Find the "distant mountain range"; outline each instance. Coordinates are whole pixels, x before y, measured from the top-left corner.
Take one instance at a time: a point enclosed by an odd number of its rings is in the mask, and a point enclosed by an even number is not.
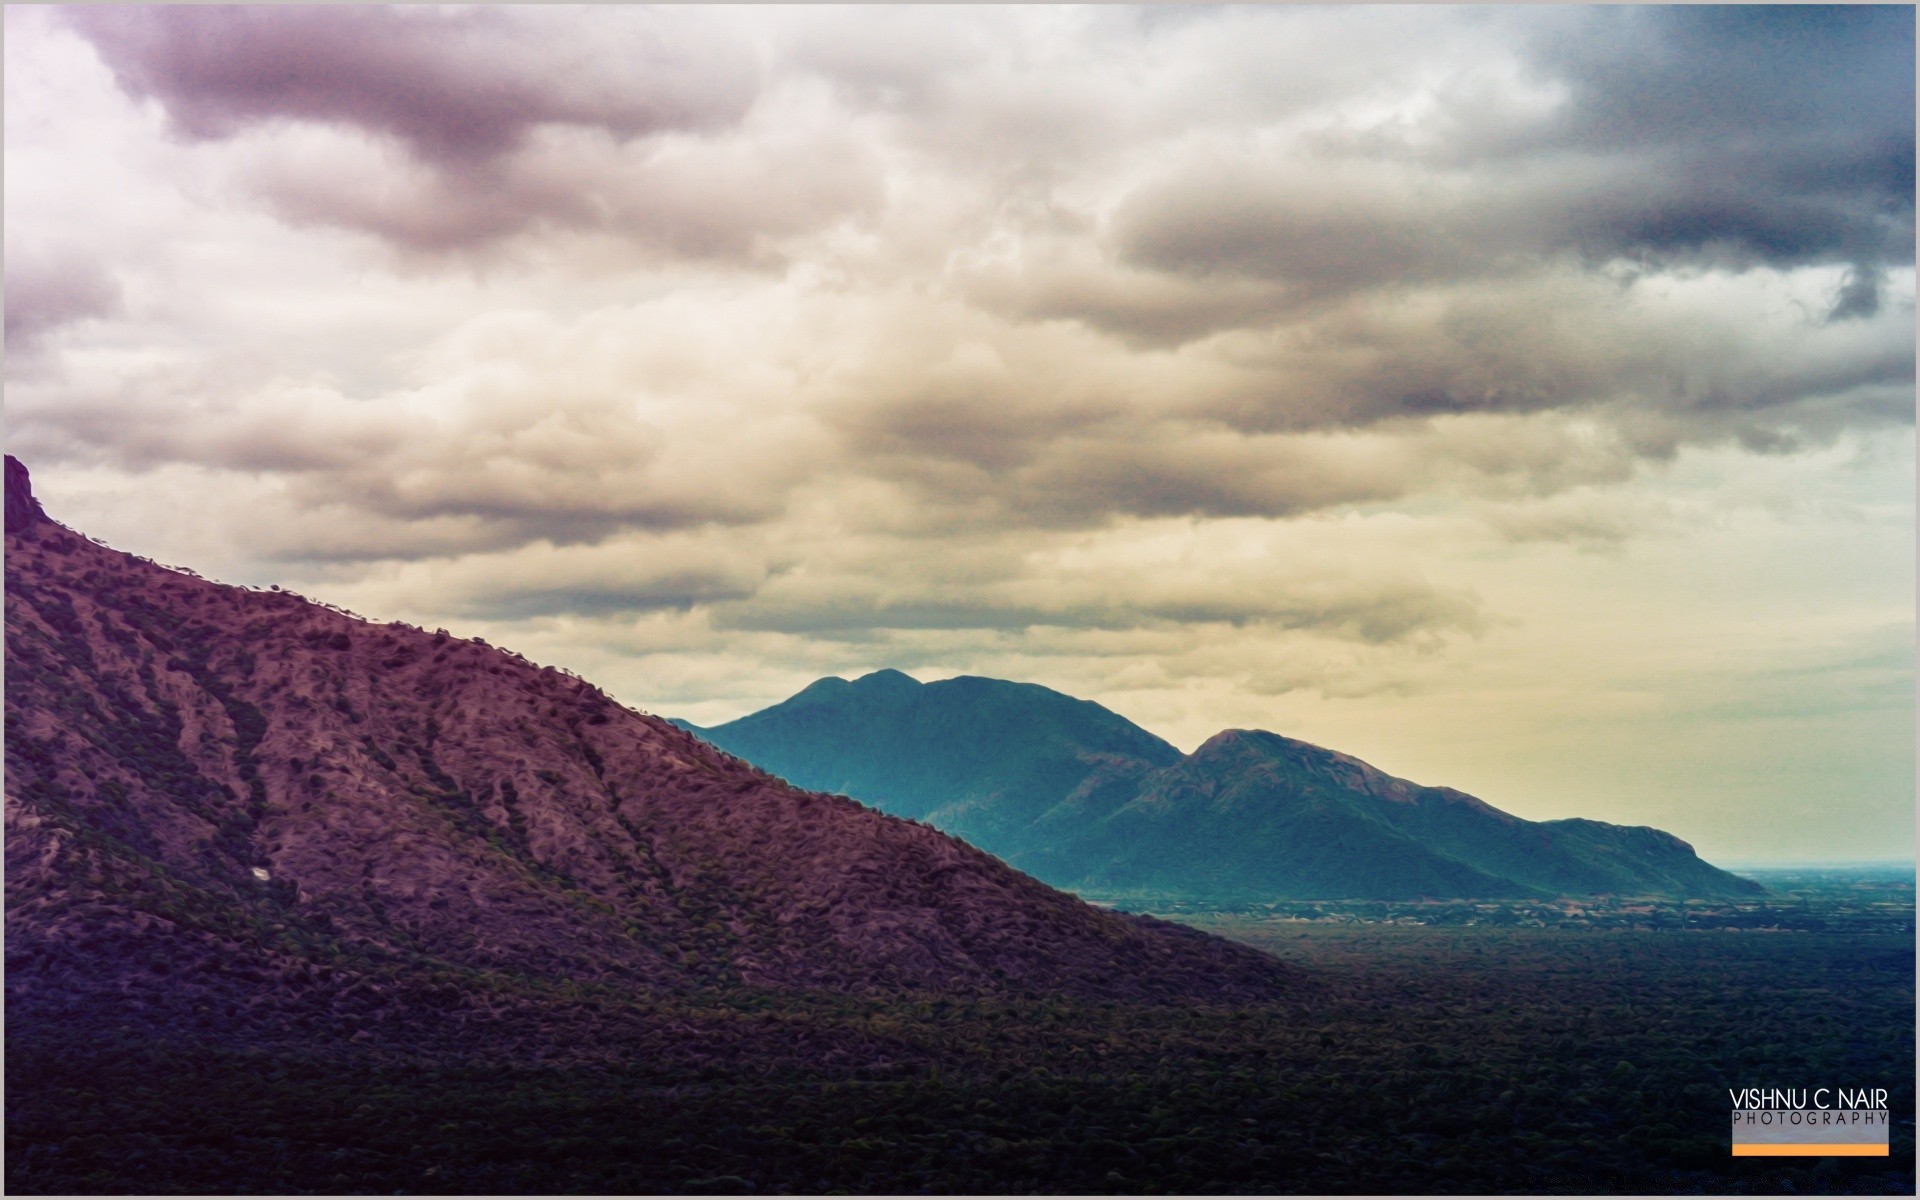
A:
[[[1157,920],[1103,910],[1039,883],[956,838],[836,796],[791,787],[658,719],[627,710],[584,681],[474,640],[363,620],[286,592],[226,587],[101,546],[49,519],[32,495],[25,467],[6,458],[6,1006],[9,1038],[49,1022],[98,1021],[119,1029],[195,1030],[225,1046],[268,1034],[299,1044],[356,1037],[411,1048],[440,1035],[470,1049],[480,1029],[512,1027],[556,1053],[617,1053],[617,1029],[650,1039],[648,1054],[705,1053],[748,1036],[681,1036],[640,1014],[633,997],[740,994],[1072,996],[1097,1001],[1228,1003],[1284,995],[1294,973],[1265,953]],[[507,1018],[530,995],[573,1007],[603,997],[581,1036],[559,1034],[547,1015]],[[819,1061],[826,1048],[780,1050]]]
[[[967,676],[925,684],[885,669],[852,681],[827,677],[770,708],[712,728],[675,724],[801,787],[840,793],[959,836],[1055,886],[1098,897],[1238,902],[1286,899],[1390,899],[1629,895],[1674,898],[1734,898],[1761,894],[1764,888],[1701,861],[1686,842],[1660,830],[1579,819],[1528,822],[1454,789],[1413,785],[1344,754],[1264,731],[1227,730],[1188,755],[1100,705],[1030,684]]]

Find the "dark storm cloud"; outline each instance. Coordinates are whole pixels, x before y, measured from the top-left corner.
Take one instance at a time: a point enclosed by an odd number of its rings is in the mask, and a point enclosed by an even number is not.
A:
[[[1574,208],[1570,232],[1579,248],[1594,256],[1699,257],[1740,265],[1820,262],[1911,263],[1914,252],[1914,10],[1906,6],[1691,6],[1589,9],[1572,25],[1548,26],[1535,43],[1539,64],[1572,88],[1562,121],[1513,145],[1513,153],[1590,155],[1615,160],[1623,174],[1604,202]]]
[[[1362,292],[1502,276],[1568,255],[1589,265],[1749,267],[1848,263],[1863,282],[1877,266],[1911,264],[1914,252],[1914,14],[1910,8],[1687,7],[1609,8],[1543,15],[1519,44],[1537,85],[1564,88],[1564,100],[1530,120],[1461,119],[1476,99],[1440,92],[1423,136],[1330,128],[1301,143],[1310,152],[1292,157],[1214,150],[1175,161],[1128,196],[1115,213],[1111,241],[1120,267],[1215,283],[1256,281],[1276,288],[1263,312],[1222,312],[1214,325],[1197,297],[1186,336],[1265,321]],[[1139,313],[1094,296],[1060,310],[1121,334],[1181,323],[1162,312]],[[1865,314],[1870,293],[1860,281],[1836,315]]]
[[[1577,10],[1571,20],[1539,24],[1530,48],[1543,68],[1576,88],[1565,118],[1539,142],[1597,150],[1635,149],[1653,145],[1752,145],[1782,138],[1801,143],[1838,135],[1845,146],[1874,144],[1913,128],[1914,11],[1904,6],[1682,5],[1658,7],[1600,7]]]
[[[735,122],[751,103],[756,87],[752,65],[741,48],[673,15],[546,10],[541,20],[510,8],[283,6],[85,6],[68,10],[69,19],[90,39],[129,93],[159,99],[182,134],[207,139],[228,137],[259,121],[285,119],[349,124],[399,137],[422,157],[443,164],[470,164],[514,150],[532,128],[551,123],[592,126],[624,138],[668,130],[709,130]]]

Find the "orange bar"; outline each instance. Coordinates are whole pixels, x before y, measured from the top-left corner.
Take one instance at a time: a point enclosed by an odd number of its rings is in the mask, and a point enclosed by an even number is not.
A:
[[[1890,1146],[1885,1143],[1733,1143],[1731,1153],[1735,1156],[1890,1156]]]

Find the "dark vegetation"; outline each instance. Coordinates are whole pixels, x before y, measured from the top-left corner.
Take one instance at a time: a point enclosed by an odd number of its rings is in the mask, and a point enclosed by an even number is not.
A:
[[[815,1192],[1318,1193],[1631,1192],[1911,1194],[1913,1187],[1913,963],[1911,938],[1868,934],[1622,933],[1320,925],[1216,916],[1208,921],[1307,967],[1321,987],[1293,1004],[1214,1008],[786,994],[623,999],[534,982],[494,981],[524,1006],[480,1052],[407,1050],[405,1029],[347,1044],[324,1039],[249,1048],[186,1029],[165,1037],[116,1031],[129,1014],[106,1002],[26,1024],[9,1013],[7,1183],[9,1192]],[[1820,1080],[1892,1088],[1892,1158],[1736,1160],[1727,1155],[1726,1088]],[[618,1054],[584,1061],[559,1031],[627,1038]],[[544,1027],[548,1063],[518,1040]]]

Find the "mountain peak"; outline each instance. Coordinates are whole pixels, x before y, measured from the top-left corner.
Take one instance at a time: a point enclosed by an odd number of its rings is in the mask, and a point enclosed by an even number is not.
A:
[[[900,671],[890,668],[884,668],[865,675],[854,681],[855,686],[870,690],[907,691],[917,689],[923,686],[919,681]]]
[[[795,701],[810,697],[822,697],[841,694],[848,690],[852,685],[840,676],[827,676],[813,681],[788,700]]]
[[[1225,748],[1237,744],[1255,732],[1236,728],[1229,728],[1221,730],[1208,738],[1195,751],[1196,755],[1210,748]]]
[[[16,458],[10,454],[5,456],[5,532],[19,533],[48,518],[32,493],[28,469]]]
[[[1254,751],[1297,750],[1320,751],[1319,747],[1264,730],[1227,728],[1209,737],[1194,751],[1192,757],[1198,761],[1234,753]]]

